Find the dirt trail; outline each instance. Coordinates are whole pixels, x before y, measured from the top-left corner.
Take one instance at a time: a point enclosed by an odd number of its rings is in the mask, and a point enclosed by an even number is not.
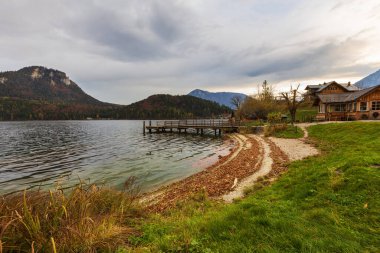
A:
[[[267,138],[257,135],[248,135],[252,138],[254,138],[258,141],[261,150],[259,160],[261,161],[261,165],[259,169],[251,175],[237,183],[237,185],[234,190],[222,196],[222,199],[227,202],[232,202],[234,199],[243,198],[245,188],[251,187],[256,183],[258,178],[268,175],[272,177],[278,175],[281,171],[286,170],[286,166],[282,165],[287,161],[301,160],[309,156],[320,154],[318,150],[307,142],[308,132],[306,128],[308,125],[304,124],[299,126],[304,132],[303,138],[299,139],[288,139],[271,137]]]
[[[249,176],[245,178],[239,183],[238,183],[236,188],[232,191],[222,196],[222,199],[227,202],[231,202],[235,199],[244,197],[244,189],[252,185],[256,182],[258,178],[267,175],[271,171],[272,167],[273,161],[270,155],[271,151],[269,144],[260,136],[256,135],[250,135],[250,137],[256,139],[259,144],[260,152],[259,160],[261,164],[260,168],[256,172]]]

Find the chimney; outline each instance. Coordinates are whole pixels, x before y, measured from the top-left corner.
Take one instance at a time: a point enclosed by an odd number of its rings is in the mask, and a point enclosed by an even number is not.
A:
[[[350,87],[351,86],[351,82],[349,81],[347,86]]]

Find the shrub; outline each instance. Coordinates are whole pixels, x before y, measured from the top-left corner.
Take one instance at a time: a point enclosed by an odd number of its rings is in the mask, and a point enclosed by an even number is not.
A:
[[[40,252],[88,252],[117,250],[116,246],[125,245],[125,237],[133,231],[126,224],[128,217],[140,215],[139,208],[135,201],[136,197],[127,192],[123,192],[93,185],[80,185],[65,193],[63,189],[58,189],[51,191],[26,191],[22,194],[15,194],[3,197],[0,201],[0,244],[5,251]]]
[[[272,112],[268,114],[268,121],[271,125],[281,122],[282,115],[281,112]]]
[[[289,126],[285,123],[282,124],[268,125],[264,127],[264,136],[266,137],[274,135],[276,132],[280,132],[286,130],[288,127]]]
[[[283,110],[283,105],[277,101],[273,100],[269,101],[266,101],[260,100],[256,98],[248,97],[243,103],[239,109],[237,113],[239,117],[250,119],[267,119],[268,115],[270,112],[279,111]]]

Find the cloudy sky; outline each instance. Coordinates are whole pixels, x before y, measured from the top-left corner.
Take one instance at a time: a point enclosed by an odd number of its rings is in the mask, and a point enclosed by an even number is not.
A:
[[[304,85],[333,80],[354,82],[380,68],[380,2],[376,0],[251,0],[106,0],[14,0],[10,1],[0,0],[0,71],[16,70],[25,66],[40,65],[61,70],[66,73],[88,93],[103,101],[125,104],[131,103],[156,93],[185,94],[196,88],[206,89],[212,91],[235,91],[253,94],[265,78],[279,90],[288,89],[290,84],[300,83]]]

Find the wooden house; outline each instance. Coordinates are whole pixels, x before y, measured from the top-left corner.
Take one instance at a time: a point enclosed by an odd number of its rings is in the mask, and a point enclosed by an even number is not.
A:
[[[380,120],[380,85],[375,86],[362,90],[355,86],[349,83],[342,84],[334,81],[320,85],[319,89],[314,91],[315,103],[319,107],[317,116],[317,120],[350,120],[369,119]]]

